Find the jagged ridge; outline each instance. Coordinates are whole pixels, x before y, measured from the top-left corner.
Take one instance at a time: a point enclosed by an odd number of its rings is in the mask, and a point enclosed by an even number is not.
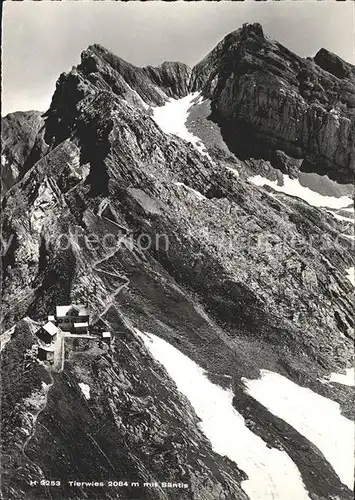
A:
[[[134,335],[134,328],[154,332],[174,344],[218,379],[227,376],[233,380],[234,404],[266,441],[287,451],[297,465],[308,490],[318,500],[336,496],[345,500],[352,497],[317,448],[286,424],[264,412],[267,425],[260,421],[260,406],[245,396],[241,377],[257,377],[261,367],[267,367],[338,401],[349,416],[348,389],[320,384],[319,379],[330,371],[344,367],[353,357],[353,321],[350,284],[345,279],[345,268],[351,265],[350,242],[344,238],[334,249],[332,244],[338,233],[333,217],[292,198],[277,200],[231,173],[225,159],[211,161],[183,140],[164,134],[151,117],[149,107],[198,89],[211,98],[214,115],[232,146],[234,126],[241,119],[227,93],[227,88],[237,92],[244,78],[253,80],[259,93],[265,86],[265,75],[257,72],[265,64],[275,84],[276,102],[281,86],[279,51],[295,66],[304,62],[276,44],[266,40],[259,25],[251,25],[231,34],[199,65],[191,70],[177,63],[167,63],[158,68],[135,68],[95,44],[83,53],[81,65],[60,77],[50,108],[45,117],[44,142],[30,168],[4,197],[4,236],[17,235],[5,259],[4,304],[4,327],[16,325],[13,341],[22,337],[30,344],[32,340],[20,319],[28,315],[33,319],[42,319],[57,304],[88,298],[91,309],[113,331],[118,343],[112,352],[80,345],[68,349],[65,372],[58,374],[39,423],[23,457],[10,440],[6,445],[11,459],[4,485],[14,498],[24,498],[32,493],[24,478],[27,470],[40,479],[50,470],[53,476],[64,478],[74,469],[79,476],[98,467],[103,478],[111,471],[135,472],[141,481],[169,470],[189,481],[200,499],[211,500],[224,495],[227,500],[246,499],[240,484],[246,475],[227,459],[214,453],[198,427],[192,407],[180,396],[164,370],[152,360]],[[93,233],[102,237],[109,232],[124,238],[125,244],[111,252],[104,248],[83,248],[73,243],[66,251],[55,246],[55,236],[62,233],[72,236],[76,230],[80,236]],[[84,373],[98,397],[90,408],[80,400],[76,409],[83,420],[75,419],[76,385]],[[155,241],[158,235],[167,234],[170,248],[152,248],[143,253],[137,239],[144,232]],[[272,140],[267,136],[268,117],[261,117],[257,131],[266,130],[262,153],[267,155]],[[253,246],[262,232],[272,232],[274,239],[265,247]],[[184,498],[179,492],[154,491],[151,498]],[[79,431],[81,452],[79,458],[72,437]],[[245,106],[258,115],[246,92]],[[106,430],[96,431],[103,418],[109,422]],[[231,62],[242,71],[231,78]],[[104,491],[103,498],[117,498],[117,492]],[[295,75],[291,70],[284,78],[293,84]],[[125,280],[129,280],[128,289],[116,294]],[[50,456],[42,452],[45,442],[51,451]],[[133,492],[122,491],[122,498],[129,498]],[[173,427],[180,429],[178,435],[171,437]],[[3,393],[9,398],[10,382]],[[279,140],[289,145],[280,131]],[[320,236],[309,243],[308,236]],[[308,111],[307,95],[302,98]],[[52,492],[57,499],[63,492]]]

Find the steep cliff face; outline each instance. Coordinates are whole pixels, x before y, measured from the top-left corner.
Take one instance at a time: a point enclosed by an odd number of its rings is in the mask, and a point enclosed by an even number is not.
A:
[[[341,79],[347,78],[353,82],[355,81],[355,70],[354,66],[346,62],[339,57],[335,54],[323,48],[319,50],[314,58],[315,63],[320,67],[326,71]]]
[[[148,66],[145,70],[153,81],[160,87],[164,88],[169,97],[182,97],[189,93],[190,89],[190,79],[192,71],[187,65],[176,62],[165,62],[158,67],[154,67]]]
[[[128,103],[135,107],[146,110],[151,106],[162,105],[171,97],[181,97],[188,92],[190,70],[187,66],[179,63],[165,63],[158,67],[139,68],[128,63],[99,45],[95,44],[82,53],[80,65],[67,74],[62,74],[59,78],[50,108],[47,113],[46,131],[48,143],[55,138],[56,143],[68,136],[68,132],[75,128],[77,106],[84,96],[97,96],[102,93],[112,94],[123,99]]]
[[[35,339],[32,322],[27,317],[17,325],[11,342],[5,351],[2,377],[5,394],[3,426],[4,436],[2,453],[4,457],[2,474],[6,498],[47,498],[50,490],[50,498],[117,498],[118,493],[122,498],[167,499],[187,499],[196,493],[201,499],[212,500],[222,495],[226,499],[248,499],[239,484],[244,475],[231,462],[215,453],[199,428],[196,416],[171,381],[146,353],[143,346],[136,342],[123,323],[114,307],[107,316],[121,333],[112,349],[97,341],[81,339],[66,339],[65,346],[67,360],[64,372],[50,376],[43,367],[26,358],[26,371],[32,382],[27,384],[21,373],[23,357],[31,348]],[[45,485],[34,487],[26,484],[29,477],[34,484],[53,478],[61,487],[49,488]],[[80,481],[103,483],[101,487],[80,486]],[[85,395],[81,388],[82,384],[90,389]],[[179,486],[169,488],[163,483],[174,483]],[[15,385],[9,376],[9,371],[15,376]],[[142,486],[154,481],[158,486]],[[16,412],[16,418],[9,418],[10,412]]]
[[[291,458],[307,500],[351,499],[353,494],[320,449],[287,421],[270,412],[245,391],[245,379],[259,378],[260,368],[276,372],[328,400],[349,419],[353,411],[349,402],[351,387],[323,382],[325,376],[349,366],[353,356],[352,286],[346,273],[353,264],[350,235],[333,213],[306,203],[300,198],[257,186],[249,179],[252,163],[265,169],[267,162],[253,157],[246,162],[233,153],[233,127],[249,109],[263,155],[272,145],[288,152],[292,139],[288,116],[275,104],[268,117],[260,117],[256,109],[270,77],[279,96],[282,84],[289,92],[295,85],[296,64],[308,64],[274,42],[266,41],[258,25],[230,34],[209,56],[192,70],[179,63],[167,63],[157,68],[136,68],[96,44],[83,52],[81,65],[60,77],[38,141],[34,163],[3,198],[3,239],[11,243],[4,257],[3,317],[5,369],[14,370],[18,390],[12,395],[12,381],[4,372],[5,421],[10,433],[5,445],[8,464],[4,469],[4,490],[7,498],[117,498],[118,492],[106,484],[98,490],[70,486],[66,480],[130,480],[140,484],[119,489],[120,498],[224,500],[246,500],[248,473],[205,436],[209,426],[201,423],[191,402],[178,389],[174,380],[145,347],[138,332],[152,332],[196,362],[211,383],[226,390],[231,408],[266,448]],[[96,339],[65,339],[63,365],[55,370],[25,357],[35,341],[34,324],[53,312],[55,305],[87,300],[95,324],[111,331],[114,339],[110,348]],[[205,144],[207,152],[174,134],[165,133],[157,122],[156,107],[168,104],[172,98],[183,98],[192,90],[202,90],[192,110],[212,108],[214,120],[219,120],[226,142],[224,155]],[[62,482],[60,487],[38,489],[29,484],[29,479],[40,481],[49,477]],[[300,97],[299,88],[284,106],[311,106],[310,97]],[[317,63],[339,73],[339,61],[320,55]],[[275,114],[285,125],[277,129],[278,139],[272,138],[268,128]],[[165,480],[189,485],[178,489],[161,487]],[[268,480],[268,498],[282,498],[275,493],[271,474]],[[338,158],[351,155],[350,142],[345,142]],[[139,489],[144,482],[159,481],[159,487]],[[12,403],[20,412],[19,419],[12,421]],[[282,165],[289,157],[279,149],[277,155]],[[89,398],[81,391],[82,384],[90,388]],[[259,91],[253,91],[249,82],[254,81]],[[332,164],[336,172],[342,171],[338,163]]]
[[[2,155],[1,158],[1,172],[2,192],[3,194],[24,175],[31,162],[31,157],[35,154],[33,149],[40,129],[44,126],[44,120],[41,113],[37,111],[29,111],[27,112],[17,112],[9,114],[1,120]]]
[[[88,79],[100,88],[107,88],[113,91],[119,95],[135,92],[147,103],[156,104],[162,104],[168,95],[170,97],[181,97],[187,93],[189,89],[189,81],[191,70],[187,65],[176,62],[164,62],[160,67],[155,67],[149,66],[145,68],[140,68],[128,63],[110,52],[100,45],[95,44],[82,53],[82,61],[78,70],[83,72]]]
[[[241,158],[263,158],[279,168],[278,151],[281,150],[292,158],[286,163],[296,164],[301,171],[325,174],[341,183],[351,183],[354,169],[355,139],[355,84],[354,67],[324,49],[319,50],[314,59],[298,57],[280,44],[267,38],[259,24],[247,24],[222,40],[210,54],[192,69],[181,63],[165,63],[158,67],[138,68],[124,61],[97,44],[83,52],[81,65],[66,76],[62,76],[51,109],[55,109],[56,95],[62,103],[60,88],[64,85],[85,80],[84,86],[92,86],[91,93],[96,89],[112,91],[137,106],[161,105],[169,98],[183,97],[191,91],[202,91],[203,95],[211,100],[212,119],[220,126],[223,137],[230,149]],[[75,88],[80,92],[80,85],[73,83],[73,94],[69,100],[75,99]],[[69,124],[64,121],[62,127],[67,128]]]
[[[301,169],[326,174],[341,182],[352,182],[354,168],[355,136],[355,90],[354,67],[323,49],[313,59],[304,59],[295,55],[280,44],[267,38],[259,24],[248,24],[228,35],[193,71],[193,88],[202,88],[204,94],[211,99],[216,121],[220,123],[229,147],[242,157],[259,156],[273,161],[276,149],[280,149],[293,157],[303,159]]]

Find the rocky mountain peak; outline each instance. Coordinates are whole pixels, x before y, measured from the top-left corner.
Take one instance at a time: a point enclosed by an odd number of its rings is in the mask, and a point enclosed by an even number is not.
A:
[[[2,243],[8,244],[3,260],[1,362],[3,433],[1,470],[4,495],[12,500],[78,498],[168,500],[326,499],[351,500],[353,475],[347,464],[352,456],[352,436],[350,387],[332,382],[331,376],[350,366],[354,352],[351,219],[350,187],[339,184],[350,177],[354,146],[354,87],[352,80],[334,75],[342,64],[328,53],[307,61],[264,35],[260,24],[248,24],[228,35],[194,68],[175,62],[141,68],[121,59],[100,45],[91,45],[82,53],[81,64],[60,76],[47,114],[19,113],[4,118],[5,159],[1,174],[17,168],[21,174],[12,178],[2,206]],[[38,335],[47,321],[58,323],[57,306],[86,303],[90,314],[88,330],[81,335],[59,330],[54,344]],[[301,168],[310,170],[307,187],[301,185]],[[49,478],[62,483],[49,489],[41,485]],[[110,342],[103,341],[103,332],[109,332]],[[338,182],[317,174],[326,172]]]
[[[150,86],[152,83],[161,88],[171,97],[183,97],[189,90],[189,81],[191,73],[191,69],[185,63],[166,61],[158,66],[148,66],[143,68],[132,65],[114,54],[99,44],[94,44],[81,53],[81,64],[77,67],[87,75],[99,72],[103,74],[107,74],[109,69],[115,73],[117,77],[122,77],[133,89],[142,91],[141,86]]]
[[[355,82],[355,70],[354,66],[348,63],[335,54],[331,52],[324,48],[321,48],[317,53],[314,58],[315,63],[321,68],[326,71],[330,73],[340,79],[349,78]]]
[[[241,27],[227,34],[224,38],[220,43],[223,47],[224,51],[226,52],[233,46],[238,46],[240,47],[242,43],[255,41],[259,39],[259,42],[266,41],[266,38],[264,34],[263,29],[260,23],[244,23]]]
[[[193,68],[192,87],[210,99],[214,119],[222,125],[222,132],[231,150],[241,157],[262,157],[271,161],[276,150],[280,149],[295,158],[304,160],[301,168],[325,173],[342,182],[351,182],[355,163],[355,102],[354,67],[329,51],[321,49],[313,59],[305,59],[293,53],[281,44],[265,37],[261,25],[257,24],[248,24],[226,36],[204,59]]]
[[[98,71],[104,67],[102,66],[110,66],[114,70],[123,75],[132,72],[139,70],[139,68],[121,58],[101,45],[99,44],[93,44],[81,53],[81,63],[78,67],[78,69],[89,74]],[[91,67],[90,65],[93,65],[93,61],[96,61],[96,66]]]
[[[257,37],[265,38],[262,26],[260,23],[244,23],[240,29],[240,34],[243,39],[250,37],[252,38]]]
[[[134,65],[117,56],[99,44],[93,44],[81,53],[81,62],[68,73],[63,73],[58,79],[50,108],[47,113],[47,137],[57,137],[59,142],[69,135],[75,126],[75,117],[79,109],[79,103],[84,97],[95,96],[104,91],[111,95],[112,99],[116,97],[143,109],[152,106],[161,105],[170,98],[177,98],[185,96],[189,91],[192,70],[185,64],[178,62],[165,62],[156,67],[150,66],[143,68]]]
[[[220,124],[222,133],[231,150],[242,157],[259,156],[271,161],[278,150],[283,150],[287,155],[303,161],[302,168],[306,170],[312,169],[344,182],[351,181],[353,173],[355,141],[355,71],[354,67],[326,49],[319,50],[315,57],[305,59],[296,55],[281,44],[266,37],[260,23],[246,23],[240,28],[230,33],[201,61],[192,68],[181,62],[164,62],[158,66],[138,67],[117,56],[99,44],[90,45],[81,55],[81,62],[68,73],[60,75],[52,101],[46,116],[46,138],[53,144],[66,138],[75,127],[79,102],[83,99],[105,92],[143,110],[150,106],[160,106],[172,98],[181,98],[192,92],[201,92],[205,97],[210,99],[213,119]],[[285,109],[280,119],[280,108]],[[287,123],[282,122],[285,115]]]

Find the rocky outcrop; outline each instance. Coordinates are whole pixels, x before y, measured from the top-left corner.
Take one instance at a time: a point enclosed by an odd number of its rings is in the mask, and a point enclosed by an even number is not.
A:
[[[153,81],[160,87],[164,89],[170,97],[182,97],[188,94],[190,90],[190,79],[192,71],[186,64],[175,62],[165,62],[158,67],[148,66],[145,70]]]
[[[147,68],[141,68],[133,65],[116,56],[98,44],[94,44],[81,54],[81,64],[77,67],[78,72],[84,75],[92,83],[98,88],[112,91],[118,95],[124,95],[138,104],[139,98],[141,105],[143,100],[145,104],[159,105],[163,104],[167,97],[181,97],[184,93],[188,91],[188,78],[191,71],[186,65],[180,63],[170,62],[165,62],[161,66],[157,67],[148,66]]]
[[[280,44],[267,38],[259,24],[246,24],[240,29],[230,34],[200,63],[193,70],[193,88],[202,88],[203,93],[210,98],[216,121],[220,123],[228,144],[238,155],[244,157],[259,156],[272,160],[275,150],[280,149],[291,156],[303,159],[302,169],[328,175],[339,182],[352,182],[355,157],[355,98],[354,67],[323,49],[319,51],[314,60],[298,57]]]
[[[329,73],[333,74],[335,76],[339,79],[351,79],[355,84],[355,70],[354,66],[346,62],[339,57],[335,54],[323,48],[319,50],[314,58],[314,62],[320,67]]]
[[[274,42],[266,41],[258,24],[231,34],[191,73],[184,65],[169,63],[157,68],[135,68],[96,44],[83,53],[81,64],[59,78],[50,108],[46,114],[43,135],[47,150],[37,149],[41,156],[3,198],[3,238],[16,235],[4,259],[3,326],[6,331],[27,315],[37,321],[51,313],[56,304],[87,300],[95,321],[113,332],[114,341],[110,349],[98,344],[67,343],[64,370],[56,375],[36,428],[22,453],[23,438],[14,429],[6,446],[11,458],[4,485],[10,498],[35,498],[37,493],[28,484],[29,473],[39,478],[51,476],[63,480],[95,475],[98,480],[119,475],[140,481],[174,479],[189,483],[189,490],[139,491],[140,498],[216,500],[246,500],[241,484],[247,475],[227,458],[216,454],[201,431],[195,411],[162,367],[156,363],[134,333],[136,329],[155,333],[177,347],[217,380],[231,380],[235,407],[268,445],[285,451],[298,467],[306,488],[314,500],[353,498],[317,448],[244,395],[242,377],[258,377],[261,367],[275,371],[338,402],[350,417],[347,390],[319,382],[325,374],[347,367],[353,357],[352,288],[345,271],[352,265],[351,240],[340,236],[334,217],[295,198],[270,195],[231,170],[227,154],[208,157],[177,136],[165,134],[152,118],[149,107],[198,88],[211,97],[214,115],[233,144],[233,131],[248,109],[249,120],[260,135],[261,153],[274,145],[277,168],[294,176],[300,160],[291,156],[292,131],[288,122],[293,106],[313,107],[305,85],[297,91],[296,65],[317,66],[313,61],[305,62]],[[64,498],[90,498],[87,489],[71,490],[65,485]],[[42,490],[42,498],[63,498],[63,489]],[[290,93],[289,104],[277,108],[282,86]],[[277,139],[268,132],[278,110],[280,122]],[[92,400],[83,399],[77,384],[90,384]],[[122,499],[137,498],[137,491],[123,488],[118,491]],[[117,498],[117,490],[103,488],[99,498]],[[270,115],[257,114],[258,105],[270,105]],[[10,356],[13,338],[5,345],[4,356]],[[10,400],[10,381],[1,395]],[[339,158],[352,154],[347,143]],[[244,168],[247,164],[234,156],[234,164]],[[87,244],[86,236],[94,236],[98,244]],[[31,379],[25,371],[21,384]],[[32,340],[26,332],[26,349]]]
[[[188,93],[189,83],[189,78],[191,71],[187,66],[179,63],[165,63],[156,68],[150,66],[146,68],[139,68],[121,59],[96,43],[81,54],[81,64],[67,74],[63,73],[58,80],[50,108],[46,115],[46,141],[58,143],[67,137],[75,127],[77,106],[85,95],[97,96],[102,93],[113,94],[123,99],[132,106],[145,110],[151,106],[161,105],[171,97],[180,97]]]
[[[40,130],[44,124],[44,120],[41,113],[37,111],[29,111],[25,112],[17,112],[9,114],[1,120],[1,137],[2,141],[1,164],[1,172],[2,192],[3,194],[17,182],[34,163],[33,157],[36,156],[35,149],[35,145],[36,139]]]
[[[223,136],[230,149],[241,158],[261,157],[274,163],[280,149],[300,165],[301,170],[326,174],[339,182],[348,183],[352,182],[355,148],[355,86],[354,67],[324,49],[320,50],[314,59],[297,56],[278,43],[267,38],[259,24],[247,24],[221,41],[214,50],[192,69],[183,64],[167,62],[158,67],[139,68],[128,63],[96,44],[83,51],[81,64],[67,75],[62,75],[50,111],[50,116],[56,107],[56,101],[61,102],[61,88],[73,85],[73,92],[64,112],[68,115],[71,103],[81,85],[91,87],[91,93],[106,90],[112,92],[136,106],[162,105],[169,97],[182,97],[192,91],[201,91],[205,97],[211,99],[212,118],[220,125]],[[70,127],[70,116],[69,121],[63,120],[60,125],[67,131]]]
[[[112,92],[133,105],[145,109],[150,106],[161,105],[169,98],[182,97],[192,91],[200,91],[211,100],[212,117],[220,126],[225,140],[231,150],[240,158],[263,158],[270,161],[278,169],[278,150],[287,155],[293,165],[297,164],[301,170],[325,174],[340,182],[351,183],[354,169],[355,133],[355,67],[322,48],[313,59],[298,57],[280,44],[267,38],[264,34],[261,26],[257,24],[247,24],[226,36],[205,58],[192,69],[182,63],[166,62],[157,67],[140,68],[125,61],[98,44],[91,46],[81,54],[81,64],[69,73],[60,76],[50,109],[47,114],[47,140],[53,142],[53,137],[58,136],[59,143],[72,128],[78,102],[88,90],[93,96],[102,91]],[[23,159],[33,147],[34,139],[43,121],[39,122],[37,112],[31,119],[25,114],[4,118],[3,133],[5,140],[4,156],[11,150],[14,157],[8,159],[12,166],[3,169],[5,189],[13,183],[12,177],[17,171]],[[31,167],[44,152],[43,138],[36,137],[38,142],[31,154],[25,170]],[[21,136],[16,139],[19,128],[28,136],[28,145]],[[11,148],[15,142],[22,145]],[[60,117],[60,123],[56,120],[55,115]]]
[[[88,478],[102,485],[89,489],[91,498],[117,499],[117,490],[122,498],[139,498],[153,500],[179,499],[188,500],[193,491],[205,500],[214,500],[220,496],[230,500],[248,500],[239,483],[246,476],[227,459],[215,453],[200,429],[195,414],[169,378],[154,361],[148,358],[140,343],[135,342],[131,332],[123,324],[114,308],[108,313],[111,320],[122,332],[113,350],[96,340],[65,339],[67,358],[65,372],[57,374],[52,382],[45,369],[27,355],[36,340],[28,322],[22,321],[17,325],[11,342],[4,352],[2,367],[2,408],[4,436],[2,451],[5,458],[2,474],[3,492],[8,498],[20,499],[35,498],[32,493],[41,491],[41,498],[48,497],[44,486],[28,486],[25,474],[31,474],[31,480],[41,482],[51,478],[61,484],[51,490],[51,498],[56,499],[85,497],[88,493],[88,487],[68,483]],[[86,400],[79,387],[84,381],[90,388],[90,401]],[[20,373],[25,358],[27,379]],[[15,384],[11,383],[10,373],[15,376]],[[16,418],[10,418],[15,407]],[[168,481],[180,486],[167,486]],[[47,401],[43,396],[47,388]],[[205,450],[204,456],[199,452]]]

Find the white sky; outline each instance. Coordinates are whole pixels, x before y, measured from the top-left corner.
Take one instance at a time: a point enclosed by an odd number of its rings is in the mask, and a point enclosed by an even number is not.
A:
[[[268,36],[276,39],[301,56],[312,56],[322,47],[329,49],[350,62],[354,62],[354,2],[322,2],[316,1],[298,2],[142,2],[5,2],[3,6],[3,69],[2,116],[11,111],[31,109],[45,110],[49,105],[59,73],[70,69],[80,61],[80,52],[93,43],[99,43],[130,62],[138,65],[159,64],[165,60],[178,60],[192,65],[200,60],[228,33],[238,28],[245,22],[260,22]]]

